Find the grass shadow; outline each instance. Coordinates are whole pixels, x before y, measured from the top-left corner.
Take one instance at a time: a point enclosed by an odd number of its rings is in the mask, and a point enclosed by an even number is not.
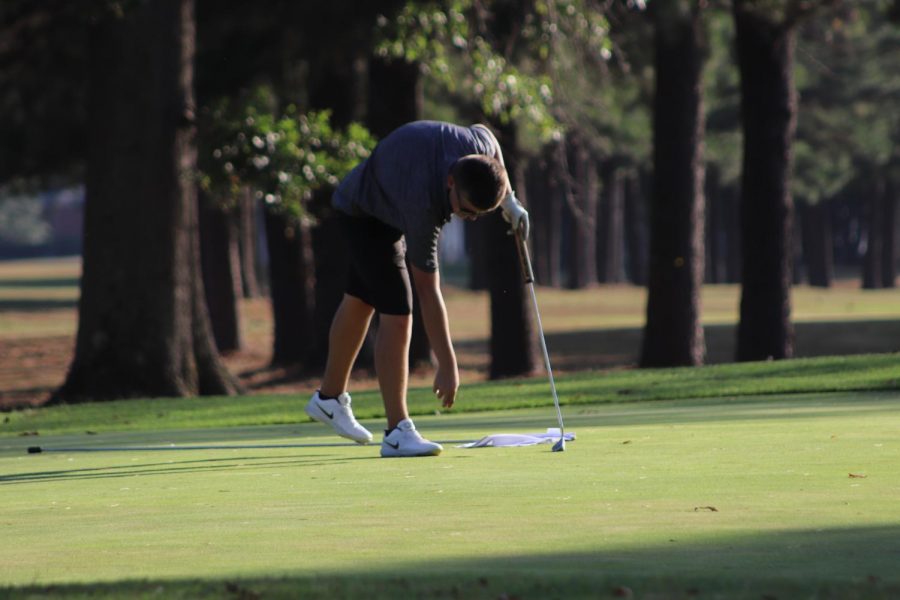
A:
[[[303,565],[303,557],[297,557],[296,571],[266,576],[131,580],[90,584],[33,585],[0,589],[4,598],[119,597],[215,598],[411,598],[600,598],[645,597],[682,599],[697,598],[895,598],[900,596],[900,573],[895,569],[900,552],[900,525],[729,533],[712,539],[694,539],[685,531],[659,545],[564,552],[491,553],[489,549],[473,549],[473,557],[429,559],[404,562],[381,568],[367,568],[365,563],[349,564],[331,571],[310,573]],[[584,532],[585,539],[602,538],[602,532]]]
[[[76,308],[78,304],[78,298],[64,299],[48,299],[44,298],[38,299],[16,299],[0,299],[0,313],[5,312],[39,312],[51,310],[70,309]]]
[[[233,471],[247,468],[256,470],[287,467],[310,467],[343,462],[374,459],[374,456],[366,456],[350,457],[325,454],[311,454],[286,457],[258,456],[232,456],[225,458],[208,458],[196,460],[180,460],[111,466],[28,472],[9,475],[0,475],[0,486],[16,484],[57,481],[64,482],[142,476],[209,472],[218,471]]]
[[[58,277],[56,278],[0,278],[0,289],[9,288],[77,288],[81,282],[78,277]]]

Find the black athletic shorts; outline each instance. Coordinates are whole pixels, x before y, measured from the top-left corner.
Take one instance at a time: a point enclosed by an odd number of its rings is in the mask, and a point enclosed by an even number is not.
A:
[[[380,313],[391,315],[404,315],[411,314],[412,302],[412,292],[409,275],[405,260],[406,250],[402,232],[371,217],[354,217],[341,214],[340,219],[350,250],[350,269],[346,289],[346,293],[359,299],[372,306]]]

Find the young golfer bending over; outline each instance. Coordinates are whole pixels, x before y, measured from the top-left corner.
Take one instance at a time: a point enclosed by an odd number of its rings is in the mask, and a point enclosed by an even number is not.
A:
[[[527,236],[529,216],[512,192],[499,145],[492,132],[480,124],[468,128],[440,122],[422,121],[403,125],[383,139],[368,158],[347,175],[333,196],[332,204],[338,211],[352,260],[345,294],[331,324],[328,356],[321,386],[305,408],[312,419],[331,425],[338,434],[362,444],[370,443],[373,435],[355,420],[348,391],[350,373],[375,311],[380,315],[375,351],[375,368],[388,422],[380,451],[383,457],[438,455],[443,447],[422,437],[416,430],[407,410],[408,358],[412,327],[412,290],[405,260],[408,255],[426,332],[438,363],[433,389],[445,408],[453,405],[459,384],[458,366],[449,331],[447,314],[440,288],[437,253],[439,232],[453,214],[469,220],[500,207],[513,228]]]

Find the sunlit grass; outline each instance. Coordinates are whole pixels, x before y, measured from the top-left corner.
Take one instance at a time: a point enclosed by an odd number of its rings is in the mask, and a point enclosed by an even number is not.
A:
[[[3,439],[0,443],[0,528],[0,584],[27,587],[0,590],[2,597],[241,597],[351,597],[580,598],[647,597],[676,598],[891,598],[900,591],[896,560],[900,545],[900,489],[896,475],[900,399],[896,391],[569,406],[566,425],[579,436],[562,454],[545,447],[463,450],[454,444],[491,433],[536,431],[555,424],[550,407],[416,418],[420,431],[446,445],[438,459],[379,460],[377,448],[343,444],[315,423],[250,428],[138,431]],[[220,445],[219,449],[68,451],[25,454],[25,447],[38,443],[45,448]],[[603,384],[598,378],[581,382],[588,388]],[[376,430],[378,419],[363,422]]]
[[[626,370],[603,373],[586,372],[567,374],[556,378],[560,402],[567,407],[652,400],[690,399],[716,397],[734,398],[789,393],[807,394],[854,390],[900,390],[900,354],[882,354],[772,362],[736,363],[697,368]],[[277,395],[129,400],[26,409],[8,413],[0,423],[0,436],[12,436],[34,433],[45,435],[68,433],[202,428],[295,423],[308,420],[301,412],[307,395]],[[473,383],[463,387],[450,414],[496,410],[553,406],[546,378]],[[354,411],[362,418],[379,418],[384,414],[380,396],[376,389],[354,393]],[[412,415],[434,415],[440,407],[429,386],[410,389],[409,406]]]

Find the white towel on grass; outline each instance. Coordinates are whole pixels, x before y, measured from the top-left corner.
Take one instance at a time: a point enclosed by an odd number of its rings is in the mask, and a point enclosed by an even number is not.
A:
[[[494,434],[486,436],[476,441],[456,446],[460,448],[507,447],[529,446],[533,445],[551,443],[558,441],[561,431],[557,428],[549,428],[546,433],[508,434]],[[575,432],[566,432],[564,436],[567,443],[576,439]]]

